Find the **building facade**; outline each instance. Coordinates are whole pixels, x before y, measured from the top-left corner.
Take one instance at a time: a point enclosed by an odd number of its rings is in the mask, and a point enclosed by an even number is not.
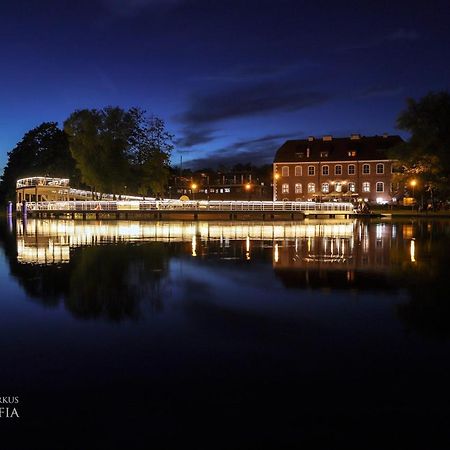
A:
[[[400,136],[377,136],[363,137],[358,134],[354,134],[347,138],[335,138],[331,136],[320,138],[309,137],[308,139],[286,141],[277,151],[273,165],[273,175],[274,183],[273,196],[274,200],[295,201],[302,201],[361,200],[373,203],[389,203],[397,193],[397,187],[392,184],[392,175],[395,168],[395,161],[389,158],[388,153],[389,149],[400,144],[402,140]]]

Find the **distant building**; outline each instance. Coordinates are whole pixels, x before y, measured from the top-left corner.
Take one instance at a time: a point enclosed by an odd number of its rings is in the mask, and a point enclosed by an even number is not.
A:
[[[298,201],[313,200],[319,201],[334,200],[355,200],[360,199],[370,202],[384,203],[391,202],[393,197],[398,193],[397,187],[392,185],[392,177],[395,161],[389,158],[388,153],[389,149],[400,144],[402,140],[400,136],[377,136],[363,137],[358,134],[353,134],[348,138],[335,138],[331,136],[324,136],[320,138],[311,137],[301,140],[288,140],[277,151],[273,165],[274,186],[273,193],[274,200]]]
[[[206,200],[271,200],[272,196],[271,175],[271,170],[269,165],[264,171],[259,168],[253,168],[237,170],[231,169],[223,172],[219,171],[198,171],[180,176],[175,175],[171,178],[166,196],[172,198],[178,198],[182,195],[186,195],[191,198]]]

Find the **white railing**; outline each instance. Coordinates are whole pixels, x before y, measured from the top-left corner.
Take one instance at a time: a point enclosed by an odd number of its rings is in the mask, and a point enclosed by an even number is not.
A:
[[[293,212],[297,211],[314,213],[323,212],[337,212],[350,213],[354,211],[354,205],[349,202],[328,202],[324,203],[310,202],[257,201],[206,201],[154,200],[98,201],[61,201],[39,202],[27,202],[26,205],[28,211],[57,211],[80,212],[96,212],[104,211],[108,212],[133,211],[141,211],[176,210],[183,211],[187,210],[194,211],[263,211],[273,212],[282,211]],[[19,211],[22,205],[18,203],[17,207]]]

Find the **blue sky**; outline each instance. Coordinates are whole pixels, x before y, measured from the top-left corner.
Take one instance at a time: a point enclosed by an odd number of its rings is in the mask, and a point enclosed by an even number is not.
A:
[[[28,130],[44,121],[63,121],[75,109],[118,105],[124,107],[139,106],[163,118],[177,141],[172,160],[178,164],[182,153],[184,162],[196,167],[239,162],[270,162],[278,146],[290,138],[329,134],[344,136],[352,132],[367,134],[397,133],[395,119],[408,97],[418,98],[431,90],[449,89],[450,77],[448,2],[367,1],[363,2],[235,0],[210,1],[202,0],[55,0],[29,1],[0,2],[0,167],[6,163],[6,155]]]

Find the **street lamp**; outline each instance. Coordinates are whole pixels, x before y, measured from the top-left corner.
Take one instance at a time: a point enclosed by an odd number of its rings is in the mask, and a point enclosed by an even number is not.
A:
[[[248,201],[250,201],[250,195],[251,185],[250,183],[246,183],[245,185],[245,189],[248,194]]]
[[[196,193],[194,192],[196,188],[197,190],[197,185],[196,183],[192,183],[191,185],[192,197],[193,201],[195,199],[195,195],[194,194]]]
[[[415,195],[415,186],[417,185],[417,181],[418,180],[414,179],[410,181],[410,184],[413,190],[413,197],[412,208],[414,211]]]

